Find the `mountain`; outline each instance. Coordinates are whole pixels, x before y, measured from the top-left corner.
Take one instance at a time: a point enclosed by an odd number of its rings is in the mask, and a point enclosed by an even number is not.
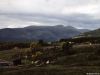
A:
[[[78,31],[82,33],[89,32],[91,30],[87,29],[78,29]]]
[[[10,28],[0,29],[0,40],[3,41],[13,41],[28,40],[37,40],[41,39],[49,41],[58,40],[62,38],[68,38],[78,35],[82,32],[83,32],[83,29],[77,29],[71,26],[68,26],[59,25],[55,26],[30,26],[22,28]]]
[[[100,37],[100,28],[92,31],[86,32],[82,34],[81,35],[81,36],[94,37]]]

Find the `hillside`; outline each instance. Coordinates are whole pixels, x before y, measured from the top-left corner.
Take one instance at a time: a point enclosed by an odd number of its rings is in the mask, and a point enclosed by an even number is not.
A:
[[[100,29],[98,29],[96,30],[84,33],[85,36],[97,37],[100,37]]]
[[[83,33],[78,36],[82,37],[100,37],[100,29],[97,29],[95,30]]]
[[[83,32],[87,31],[89,30],[81,29],[77,29],[73,27],[69,26],[58,25],[56,26],[30,26],[23,28],[9,28],[1,29],[0,32],[0,40],[5,41],[9,41],[7,40],[11,41],[10,40],[14,41],[21,40],[36,40],[40,39],[48,41],[58,40],[62,38],[68,38],[78,35]]]
[[[13,49],[9,50],[0,51],[0,59],[10,61],[12,61],[12,56],[20,55],[20,51],[21,53],[21,57],[25,56],[29,57],[26,59],[25,57],[21,59],[23,60],[22,66],[19,65],[15,66],[11,66],[8,68],[4,68],[2,69],[1,67],[0,71],[0,75],[19,75],[17,74],[24,75],[88,75],[89,73],[92,74],[90,73],[97,74],[95,73],[99,74],[100,72],[100,43],[98,44],[93,44],[92,42],[91,46],[88,42],[87,44],[83,42],[84,43],[77,43],[72,45],[74,46],[71,46],[68,50],[67,46],[66,48],[61,47],[60,45],[62,45],[63,42],[59,42],[55,44],[59,44],[60,47],[58,48],[56,48],[48,50],[42,51],[44,50],[42,50],[36,52],[36,56],[37,57],[33,57],[33,55],[35,56],[35,54],[34,53],[30,53],[30,48],[17,49]],[[35,63],[31,63],[31,61],[37,61],[37,60],[41,62]],[[49,64],[44,63],[49,60],[50,61]],[[38,64],[41,64],[41,63],[43,64],[38,66]],[[32,55],[32,59],[30,56]],[[15,59],[17,58],[15,57],[14,57]],[[36,60],[33,59],[37,58],[36,59]],[[43,47],[45,47],[44,45]]]

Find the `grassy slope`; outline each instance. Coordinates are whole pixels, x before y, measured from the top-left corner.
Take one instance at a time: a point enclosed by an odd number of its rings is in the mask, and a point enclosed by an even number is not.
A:
[[[0,59],[2,59],[6,60],[11,61],[12,55],[25,52],[29,51],[29,48],[24,48],[26,49],[14,49],[8,50],[0,51]]]
[[[1,71],[0,74],[1,75],[19,75],[17,74],[24,75],[86,75],[86,73],[94,73],[98,72],[96,73],[100,72],[100,56],[98,51],[100,50],[100,45],[77,45],[77,46],[75,45],[72,50],[75,53],[71,55],[67,55],[58,57],[56,63],[52,65],[42,66],[44,67],[38,67],[30,66],[18,68],[10,69],[5,70],[4,68],[4,70],[0,70]],[[8,57],[6,57],[12,54],[17,52],[16,51],[10,50],[8,51],[4,51],[0,52],[0,58],[5,59],[9,60],[8,59]]]
[[[41,67],[37,67],[29,68],[25,69],[27,68],[21,69],[23,68],[19,69],[10,71],[3,72],[3,70],[1,74],[0,72],[0,75],[19,75],[17,74],[24,75],[86,75],[86,73],[100,73],[100,67],[96,66],[77,66],[79,67],[75,66],[73,67],[69,67],[56,65],[55,66],[51,66]]]
[[[100,29],[98,29],[96,30],[84,33],[85,36],[89,36],[87,35],[95,37],[100,37]]]

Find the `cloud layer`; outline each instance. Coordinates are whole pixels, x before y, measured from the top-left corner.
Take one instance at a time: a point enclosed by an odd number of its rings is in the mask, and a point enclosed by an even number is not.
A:
[[[86,28],[91,29],[100,28],[100,13],[100,0],[69,0],[0,0],[0,28],[4,28],[8,27],[12,28],[17,27],[24,27],[30,25],[54,25],[59,24],[70,25],[79,28]]]

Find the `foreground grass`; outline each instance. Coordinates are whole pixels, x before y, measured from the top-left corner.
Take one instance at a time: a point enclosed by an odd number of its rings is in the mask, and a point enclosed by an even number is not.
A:
[[[0,71],[0,75],[20,75],[18,74],[23,75],[86,75],[88,73],[100,73],[100,67],[96,66],[86,66],[82,67],[84,66],[80,66],[76,67],[78,66],[68,67],[60,65],[48,65],[50,66],[42,67],[34,67],[28,68],[30,67],[24,68],[26,67],[13,70],[8,70],[7,72],[7,69],[5,73],[5,69],[3,72],[3,69],[1,73]]]
[[[31,49],[27,48],[23,49],[25,48],[22,49],[17,49],[5,50],[2,51],[1,49],[0,54],[0,59],[7,60],[7,61],[11,61],[13,55],[21,53],[23,53],[23,54]]]
[[[62,54],[58,56],[58,57],[55,64],[47,65],[39,67],[34,66],[30,65],[21,67],[17,67],[4,69],[0,69],[0,75],[20,75],[18,74],[23,75],[86,75],[86,73],[100,73],[100,52],[99,54],[100,50],[100,46],[96,45],[77,45],[79,46],[74,46],[72,50],[74,53],[71,55],[66,55],[66,54],[63,56],[61,56]],[[10,60],[12,55],[18,52],[24,52],[25,50],[25,49],[21,49],[23,50],[12,50],[4,51],[0,51],[0,57],[1,59]],[[27,50],[29,49],[26,49],[26,51]]]

